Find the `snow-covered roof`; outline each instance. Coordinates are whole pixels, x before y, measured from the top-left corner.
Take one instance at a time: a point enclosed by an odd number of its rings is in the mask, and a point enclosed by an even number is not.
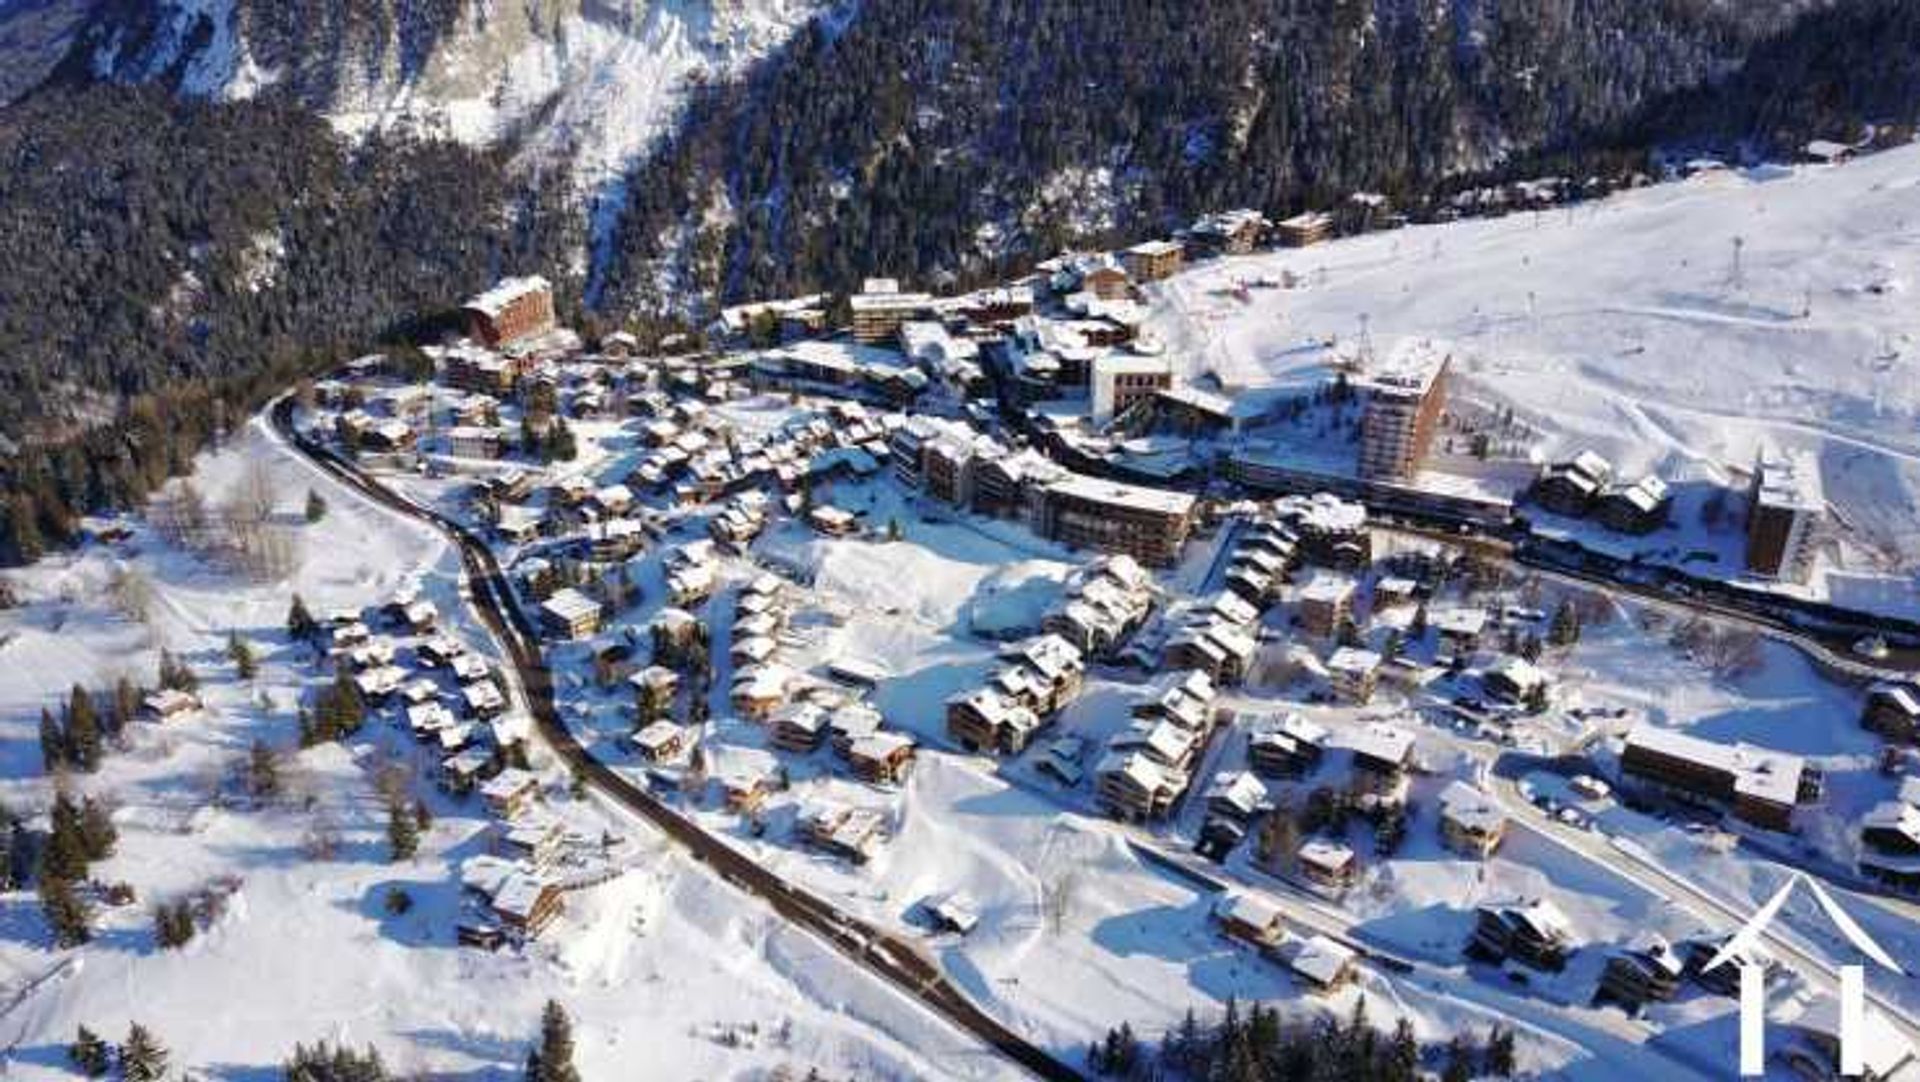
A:
[[[1489,794],[1456,778],[1443,788],[1439,796],[1442,818],[1452,822],[1469,831],[1485,834],[1491,833],[1501,828],[1506,818],[1499,806]]]
[[[1355,647],[1339,647],[1327,659],[1326,666],[1329,671],[1336,674],[1352,676],[1363,676],[1374,673],[1379,669],[1382,661],[1381,655],[1373,651]]]
[[[555,592],[541,604],[541,612],[565,623],[572,623],[580,619],[599,616],[600,604],[577,589],[569,587]]]
[[[1214,912],[1219,919],[1262,929],[1275,927],[1281,923],[1283,914],[1279,906],[1264,896],[1248,891],[1230,891],[1223,895],[1215,905]]]
[[[1290,962],[1291,970],[1315,984],[1324,987],[1335,984],[1358,956],[1354,950],[1322,934],[1315,934],[1304,941]]]
[[[551,286],[548,280],[541,276],[531,276],[503,278],[487,290],[468,299],[462,308],[480,312],[490,317],[498,316],[508,305],[521,298],[533,293],[550,291]]]
[[[1799,755],[1755,747],[1743,743],[1725,744],[1709,741],[1642,721],[1627,736],[1628,745],[1712,769],[1732,776],[1734,794],[1762,799],[1778,804],[1790,805],[1796,802],[1805,760]]]
[[[1047,492],[1057,496],[1132,510],[1172,516],[1186,516],[1191,514],[1196,500],[1190,493],[1146,487],[1082,475],[1071,475],[1048,486]]]
[[[1345,730],[1342,734],[1341,744],[1356,755],[1387,763],[1405,763],[1411,754],[1416,738],[1411,731],[1383,722],[1376,722]]]
[[[1773,452],[1761,456],[1756,465],[1758,475],[1757,500],[1762,507],[1804,512],[1821,510],[1825,504],[1824,490],[1818,460],[1804,452]]]

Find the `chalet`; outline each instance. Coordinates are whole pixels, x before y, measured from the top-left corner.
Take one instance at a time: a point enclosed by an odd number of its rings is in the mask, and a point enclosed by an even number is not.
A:
[[[372,703],[384,703],[406,682],[407,670],[393,665],[377,665],[363,670],[354,675],[352,682],[362,697]]]
[[[1625,533],[1647,534],[1667,524],[1673,499],[1667,483],[1656,476],[1648,475],[1629,485],[1611,489],[1600,498],[1594,512],[1596,520],[1611,529]]]
[[[1744,821],[1772,830],[1790,830],[1795,805],[1816,798],[1820,782],[1800,756],[1741,744],[1720,744],[1642,722],[1629,733],[1619,764],[1624,775],[1647,787],[1686,802],[1727,808]]]
[[[745,636],[734,639],[729,650],[729,660],[737,667],[742,668],[771,661],[778,651],[778,645],[773,638],[762,636]]]
[[[936,929],[964,936],[970,934],[979,923],[978,904],[964,891],[954,891],[943,894],[931,896],[921,902],[921,908]]]
[[[1374,792],[1389,792],[1402,785],[1405,775],[1412,767],[1416,736],[1408,730],[1383,722],[1372,722],[1346,731],[1342,735],[1342,742],[1351,752],[1354,769],[1361,782],[1368,783]]]
[[[1894,888],[1909,892],[1920,891],[1920,807],[1903,800],[1888,800],[1876,805],[1861,819],[1858,865],[1861,874]]]
[[[1194,758],[1201,744],[1200,734],[1185,729],[1163,718],[1138,718],[1110,738],[1109,748],[1118,751],[1137,751],[1182,778],[1191,770]]]
[[[455,654],[449,659],[448,666],[456,679],[463,687],[487,680],[491,675],[491,669],[485,660],[478,655],[463,652]]]
[[[864,781],[874,784],[894,785],[903,782],[914,760],[916,744],[911,737],[895,732],[883,731],[873,733],[854,741],[847,752],[846,759],[854,775]]]
[[[427,634],[433,631],[437,624],[439,615],[433,601],[420,598],[405,606],[401,613],[401,621],[408,631],[414,634]]]
[[[1162,663],[1166,668],[1193,670],[1205,673],[1212,682],[1222,685],[1236,684],[1245,679],[1258,649],[1258,642],[1244,627],[1218,619],[1182,626],[1169,638],[1162,652]]]
[[[150,721],[163,722],[179,719],[201,709],[201,703],[195,695],[179,689],[164,688],[144,696],[142,703],[142,712]]]
[[[436,701],[409,706],[405,712],[408,728],[416,740],[423,743],[436,740],[440,730],[454,726],[457,718],[444,706]]]
[[[1188,230],[1188,241],[1208,254],[1248,254],[1261,242],[1268,226],[1266,218],[1254,209],[1237,209],[1206,215],[1195,221]]]
[[[1256,894],[1236,891],[1225,894],[1215,906],[1213,912],[1223,934],[1230,938],[1264,948],[1277,944],[1285,934],[1285,922],[1280,908],[1270,901]]]
[[[1281,524],[1296,534],[1299,555],[1307,562],[1339,570],[1358,571],[1370,564],[1373,556],[1367,506],[1356,501],[1344,500],[1330,493],[1321,492],[1308,496],[1287,496],[1274,501],[1274,513]]]
[[[1294,858],[1297,871],[1307,882],[1322,889],[1337,892],[1345,891],[1356,881],[1359,873],[1359,861],[1353,850],[1343,844],[1323,839],[1309,839],[1301,845]]]
[[[1335,223],[1332,214],[1310,211],[1279,221],[1274,229],[1281,244],[1287,247],[1306,247],[1320,243],[1332,237]]]
[[[491,754],[476,748],[470,748],[440,762],[436,772],[436,784],[449,795],[462,796],[470,792],[480,783],[491,763]]]
[[[1456,853],[1484,860],[1497,850],[1504,838],[1506,817],[1495,800],[1486,793],[1458,780],[1449,783],[1440,793],[1440,834],[1445,845]]]
[[[467,714],[476,718],[489,719],[501,715],[506,709],[506,700],[499,687],[490,680],[482,680],[463,686],[461,693],[462,704]]]
[[[1520,657],[1504,654],[1481,674],[1481,685],[1490,696],[1510,703],[1525,703],[1551,687],[1551,678],[1544,670]]]
[[[651,722],[632,734],[631,741],[636,751],[643,759],[655,764],[676,761],[686,754],[689,743],[687,730],[671,720],[662,719]]]
[[[1676,998],[1686,961],[1663,937],[1649,933],[1635,938],[1631,944],[1615,949],[1609,956],[1599,982],[1598,997],[1633,1007],[1650,1002],[1665,1002]]]
[[[1135,281],[1144,282],[1157,281],[1171,276],[1180,270],[1184,248],[1179,242],[1167,240],[1151,240],[1131,246],[1123,252],[1121,258],[1126,271]]]
[[[660,664],[652,664],[627,676],[626,681],[633,691],[636,709],[641,717],[656,717],[666,712],[670,707],[679,690],[680,676],[672,669]]]
[[[1323,934],[1316,933],[1300,942],[1293,950],[1288,961],[1289,969],[1297,979],[1311,990],[1320,994],[1329,994],[1344,987],[1356,978],[1358,953],[1354,949]]]
[[[411,706],[437,702],[441,694],[439,684],[430,677],[422,676],[408,681],[400,688],[400,694],[404,701]]]
[[[771,742],[776,748],[797,753],[809,753],[818,749],[826,739],[829,717],[828,710],[817,702],[790,703],[776,711],[771,721]]]
[[[1873,686],[1867,694],[1861,720],[1862,726],[1892,741],[1908,744],[1920,743],[1920,685],[1889,682],[1883,682]]]
[[[502,432],[498,428],[468,425],[459,425],[445,431],[447,454],[457,458],[497,460],[502,454]]]
[[[1137,718],[1164,718],[1184,730],[1203,737],[1211,732],[1214,722],[1214,703],[1218,694],[1216,686],[1205,671],[1194,670],[1181,673],[1174,673],[1160,681],[1158,692],[1133,706],[1132,715]]]
[[[1488,623],[1488,612],[1479,608],[1449,608],[1431,614],[1428,625],[1434,629],[1443,652],[1467,655],[1478,649]]]
[[[577,589],[569,587],[558,591],[541,603],[539,613],[542,628],[551,637],[566,639],[579,639],[592,636],[599,630],[602,613],[601,604]]]
[[[946,716],[949,735],[969,751],[983,751],[995,754],[1019,754],[1042,725],[1040,719],[1033,710],[991,688],[981,688],[946,701]]]
[[[1572,925],[1561,909],[1545,897],[1477,906],[1475,927],[1468,946],[1469,952],[1492,961],[1513,959],[1538,969],[1558,971],[1563,968],[1571,951]]]
[[[764,720],[772,717],[777,710],[788,701],[790,687],[795,675],[792,670],[778,663],[749,666],[736,672],[730,693],[730,701],[737,714],[752,720]]]
[[[1117,750],[1108,753],[1095,769],[1096,793],[1103,810],[1118,819],[1136,821],[1161,818],[1169,813],[1186,784],[1185,779],[1142,752]]]
[[[564,912],[564,897],[558,885],[531,874],[522,873],[512,876],[503,883],[492,899],[491,908],[494,916],[511,934],[524,940],[535,940]]]
[[[1322,759],[1328,738],[1327,730],[1296,713],[1290,713],[1279,717],[1269,717],[1255,724],[1249,738],[1249,764],[1255,772],[1272,777],[1296,777],[1310,772]]]
[[[1207,807],[1210,815],[1229,819],[1245,825],[1268,808],[1269,796],[1267,788],[1252,772],[1236,771],[1223,771],[1215,776],[1206,792]]]
[[[859,520],[855,514],[842,508],[827,504],[813,506],[806,514],[806,523],[817,532],[828,537],[846,537],[857,533],[859,529]]]
[[[481,788],[482,799],[489,813],[502,820],[517,819],[534,805],[539,797],[539,780],[533,773],[523,770],[508,768],[489,780]]]
[[[512,860],[538,871],[550,866],[560,856],[566,837],[559,823],[551,820],[520,822],[502,822],[494,824],[491,830],[491,848],[496,855]]]
[[[1613,476],[1613,467],[1607,459],[1588,449],[1569,460],[1551,465],[1535,482],[1529,495],[1534,503],[1553,513],[1575,517],[1584,516],[1591,511]]]
[[[1354,580],[1342,575],[1323,575],[1316,576],[1298,591],[1299,615],[1303,630],[1308,634],[1324,637],[1333,637],[1343,625],[1353,620],[1352,602],[1357,588]]]
[[[838,706],[831,711],[828,722],[828,740],[836,755],[844,759],[850,756],[854,745],[863,739],[880,731],[884,722],[881,713],[866,702],[854,701]]]
[[[1376,688],[1383,661],[1381,655],[1373,651],[1354,647],[1340,647],[1335,649],[1325,662],[1331,688],[1336,696],[1345,702],[1363,704],[1371,701]]]
[[[802,812],[796,827],[798,836],[809,844],[857,864],[867,863],[884,839],[885,821],[881,813],[871,809],[822,804]]]
[[[666,593],[670,605],[681,608],[697,606],[707,600],[715,591],[719,584],[718,572],[715,564],[704,562],[691,562],[672,567],[665,572]]]

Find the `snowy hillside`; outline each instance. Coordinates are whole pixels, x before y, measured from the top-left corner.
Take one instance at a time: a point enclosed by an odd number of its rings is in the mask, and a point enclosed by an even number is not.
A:
[[[1413,337],[1454,342],[1456,393],[1509,406],[1525,424],[1548,434],[1534,453],[1555,460],[1589,447],[1611,457],[1626,474],[1653,469],[1680,487],[1683,517],[1698,510],[1685,499],[1690,482],[1737,482],[1762,444],[1817,453],[1827,494],[1843,530],[1842,563],[1855,569],[1909,572],[1920,563],[1920,379],[1920,323],[1910,293],[1920,272],[1920,148],[1907,147],[1837,167],[1714,172],[1569,209],[1381,233],[1326,245],[1206,263],[1157,288],[1155,323],[1171,343],[1187,352],[1196,378],[1213,372],[1229,389],[1282,381],[1317,342]],[[1296,288],[1239,288],[1241,283],[1279,283],[1291,276]]]
[[[669,118],[688,78],[719,75],[776,47],[815,10],[808,0],[573,0],[528,4],[476,2],[457,5],[448,26],[419,26],[435,17],[404,2],[366,31],[356,30],[345,15],[315,16],[290,35],[282,23],[302,21],[302,15],[240,0],[168,0],[156,7],[143,35],[122,25],[96,30],[90,60],[96,75],[127,81],[161,80],[176,72],[183,92],[224,100],[250,99],[265,87],[287,85],[322,109],[342,132],[404,129],[486,146],[524,133],[533,154],[554,153],[572,165],[585,185],[620,172]]]

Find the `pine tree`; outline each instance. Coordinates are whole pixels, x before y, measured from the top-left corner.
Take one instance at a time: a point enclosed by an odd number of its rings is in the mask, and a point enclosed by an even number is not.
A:
[[[50,814],[50,834],[42,859],[42,876],[70,880],[85,878],[88,862],[84,813],[64,789],[57,792]]]
[[[237,675],[243,680],[252,680],[257,672],[257,663],[252,649],[245,640],[241,639],[235,631],[229,634],[227,653],[235,666]]]
[[[170,651],[163,648],[161,652],[158,670],[158,682],[162,688],[191,693],[198,690],[199,682],[198,678],[191,668]]]
[[[581,1077],[573,1062],[574,1044],[570,1020],[566,1012],[556,1000],[549,1000],[542,1012],[540,1037],[535,1048],[528,1056],[528,1082],[580,1082]]]
[[[1449,1042],[1446,1061],[1442,1076],[1443,1082],[1470,1082],[1474,1075],[1473,1052],[1463,1037],[1457,1035]]]
[[[172,904],[162,903],[154,911],[155,940],[162,949],[176,949],[190,942],[198,930],[190,901],[183,900]]]
[[[127,1082],[159,1082],[166,1075],[168,1052],[146,1027],[138,1023],[133,1023],[124,1042],[118,1051],[122,1076]]]
[[[389,846],[389,861],[396,863],[413,858],[419,847],[419,828],[417,820],[410,809],[400,799],[389,802],[388,811],[387,838]]]
[[[140,703],[140,692],[129,677],[122,675],[116,681],[113,694],[113,704],[110,716],[110,732],[116,736],[122,732],[127,724],[131,723],[137,714]]]
[[[324,498],[315,489],[309,489],[306,499],[305,508],[305,520],[310,524],[320,522],[326,515],[328,506]]]
[[[1397,1022],[1389,1044],[1388,1055],[1389,1078],[1411,1080],[1417,1077],[1420,1057],[1420,1049],[1409,1020],[1402,1016]]]
[[[70,764],[77,770],[90,773],[98,769],[102,754],[102,741],[96,712],[91,695],[77,682],[71,689],[66,715],[66,743]]]
[[[65,734],[49,709],[42,707],[39,733],[40,747],[44,765],[48,773],[56,773],[68,766],[68,758]]]
[[[62,948],[79,946],[89,941],[92,936],[90,924],[91,914],[85,901],[78,894],[71,880],[42,872],[39,887],[39,896],[55,945]]]
[[[311,747],[321,742],[316,721],[311,711],[303,706],[297,710],[298,743],[301,748]]]
[[[97,1078],[105,1076],[111,1069],[111,1051],[106,1042],[86,1026],[82,1025],[77,1028],[75,1040],[69,1047],[68,1056],[75,1068],[85,1076]]]
[[[1497,1077],[1511,1077],[1516,1070],[1515,1035],[1511,1027],[1495,1025],[1489,1035],[1486,1051],[1486,1072]]]
[[[1408,630],[1411,637],[1416,641],[1424,639],[1429,627],[1429,616],[1426,604],[1423,600],[1416,608]]]
[[[308,610],[302,598],[296,593],[292,598],[287,619],[287,628],[291,637],[297,640],[311,640],[318,630],[317,623]]]
[[[118,839],[117,829],[112,820],[111,810],[104,802],[89,796],[82,800],[80,820],[80,833],[85,854],[89,862],[103,860],[112,856]]]

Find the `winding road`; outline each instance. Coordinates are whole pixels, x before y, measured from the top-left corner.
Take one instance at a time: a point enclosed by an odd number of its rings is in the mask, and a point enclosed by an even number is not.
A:
[[[467,527],[372,480],[351,463],[298,431],[293,419],[293,398],[284,395],[269,407],[270,422],[281,437],[328,475],[390,510],[429,524],[445,535],[459,551],[475,611],[513,667],[538,735],[551,752],[590,788],[642,818],[725,881],[765,902],[783,920],[820,938],[849,959],[1040,1079],[1080,1080],[1083,1074],[995,1019],[967,998],[913,942],[850,914],[772,872],[703,829],[594,757],[563,723],[555,707],[551,677],[539,646],[540,636],[514,601],[508,581],[488,545]]]

